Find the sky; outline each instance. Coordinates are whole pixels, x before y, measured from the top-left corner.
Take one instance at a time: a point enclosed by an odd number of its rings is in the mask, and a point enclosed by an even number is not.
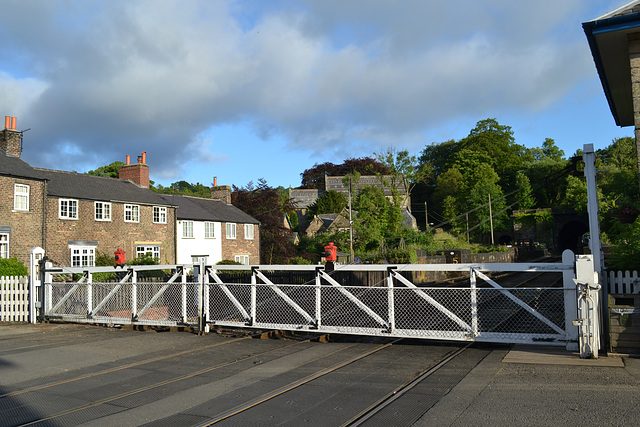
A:
[[[55,0],[0,0],[0,116],[17,117],[17,130],[24,130],[22,159],[35,167],[84,172],[131,156],[133,162],[145,150],[152,180],[166,187],[177,180],[211,185],[215,176],[219,185],[245,186],[264,178],[269,186],[299,187],[303,171],[317,164],[374,155],[390,148],[418,155],[429,144],[464,138],[478,121],[491,117],[512,128],[516,142],[532,149],[551,137],[568,157],[588,143],[603,149],[616,137],[633,136],[633,128],[616,126],[605,98],[581,24],[626,4],[626,0],[538,0],[530,3],[510,0],[245,0]]]

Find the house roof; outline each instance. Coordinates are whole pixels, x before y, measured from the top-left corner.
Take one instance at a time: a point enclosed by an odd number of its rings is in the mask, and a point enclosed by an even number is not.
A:
[[[47,191],[49,196],[90,200],[121,202],[125,202],[166,206],[170,204],[157,193],[126,180],[70,172],[41,169],[36,168],[36,170],[49,180]]]
[[[28,164],[17,157],[8,156],[1,152],[0,153],[0,175],[26,178],[40,180],[46,180],[45,176],[40,172],[32,167]]]
[[[382,181],[378,176],[373,175],[369,176],[361,176],[358,181],[352,181],[352,189],[355,194],[358,190],[366,186],[371,185],[383,189],[386,196],[392,196],[393,194],[390,186],[394,186],[398,189],[399,195],[407,195],[407,189],[402,175],[398,178],[388,175],[382,177]],[[325,185],[326,191],[336,191],[347,195],[349,190],[343,182],[344,176],[327,176],[325,179]]]
[[[582,24],[584,29],[602,86],[614,119],[618,126],[629,126],[634,125],[633,103],[628,45],[628,34],[640,32],[640,0],[635,0],[596,19]]]
[[[188,196],[163,194],[162,197],[169,203],[178,206],[177,215],[177,220],[185,220],[208,221],[253,224],[260,224],[260,222],[233,205],[229,205],[219,200],[210,199]]]

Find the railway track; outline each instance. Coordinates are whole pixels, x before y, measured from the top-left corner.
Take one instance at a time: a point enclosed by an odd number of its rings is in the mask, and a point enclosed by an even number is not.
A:
[[[158,425],[362,425],[374,425],[388,411],[392,411],[394,420],[404,425],[407,420],[419,417],[491,351],[459,345],[426,345],[421,341],[396,340],[367,338],[364,342],[350,338],[325,344],[309,342],[314,336],[289,341],[251,340],[247,337],[226,340],[106,369],[97,366],[92,370],[41,379],[38,384],[9,391],[0,395],[0,426],[31,425]],[[440,393],[430,394],[431,404],[425,404],[423,394],[418,391],[421,387],[440,388]],[[392,409],[406,406],[411,400],[410,410]],[[452,364],[449,374],[444,374]]]

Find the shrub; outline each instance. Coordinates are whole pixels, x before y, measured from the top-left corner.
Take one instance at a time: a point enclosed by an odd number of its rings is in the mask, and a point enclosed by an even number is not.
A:
[[[28,268],[23,264],[15,258],[2,258],[0,261],[0,276],[28,276]]]

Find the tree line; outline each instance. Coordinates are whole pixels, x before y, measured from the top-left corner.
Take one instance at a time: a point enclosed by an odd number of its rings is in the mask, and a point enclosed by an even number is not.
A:
[[[393,148],[361,158],[349,158],[340,163],[325,162],[304,170],[301,174],[301,189],[325,189],[325,176],[345,176],[355,180],[366,174],[404,180],[412,200],[412,210],[420,225],[420,232],[404,227],[400,197],[387,198],[380,187],[366,186],[353,195],[352,210],[357,212],[353,224],[353,243],[356,256],[365,261],[411,262],[417,248],[430,252],[449,245],[465,246],[467,231],[471,242],[484,242],[490,227],[509,229],[514,212],[548,209],[579,213],[586,212],[587,201],[581,150],[568,157],[551,138],[546,138],[539,147],[529,148],[517,143],[511,127],[499,123],[496,119],[488,118],[477,123],[463,139],[429,143],[416,155]],[[634,137],[616,138],[605,148],[598,150],[597,169],[608,171],[598,175],[598,189],[603,242],[616,246],[614,261],[619,267],[640,269],[640,220],[626,224],[618,218],[625,212],[634,217],[640,212],[640,205]],[[307,238],[300,233],[300,242],[294,246],[292,232],[301,220],[296,214],[296,207],[288,197],[288,189],[270,186],[263,178],[240,187],[232,186],[232,203],[261,222],[261,254],[263,263],[317,262],[323,247],[330,241],[335,241],[341,251],[349,252],[349,232]],[[344,194],[330,191],[324,193],[309,209],[310,216],[326,213],[338,213],[348,205]],[[179,181],[167,187],[151,185],[154,191],[205,197],[210,197],[210,187]],[[116,163],[88,173],[96,174],[117,173]],[[446,238],[438,240],[431,231],[433,226],[444,229]]]

